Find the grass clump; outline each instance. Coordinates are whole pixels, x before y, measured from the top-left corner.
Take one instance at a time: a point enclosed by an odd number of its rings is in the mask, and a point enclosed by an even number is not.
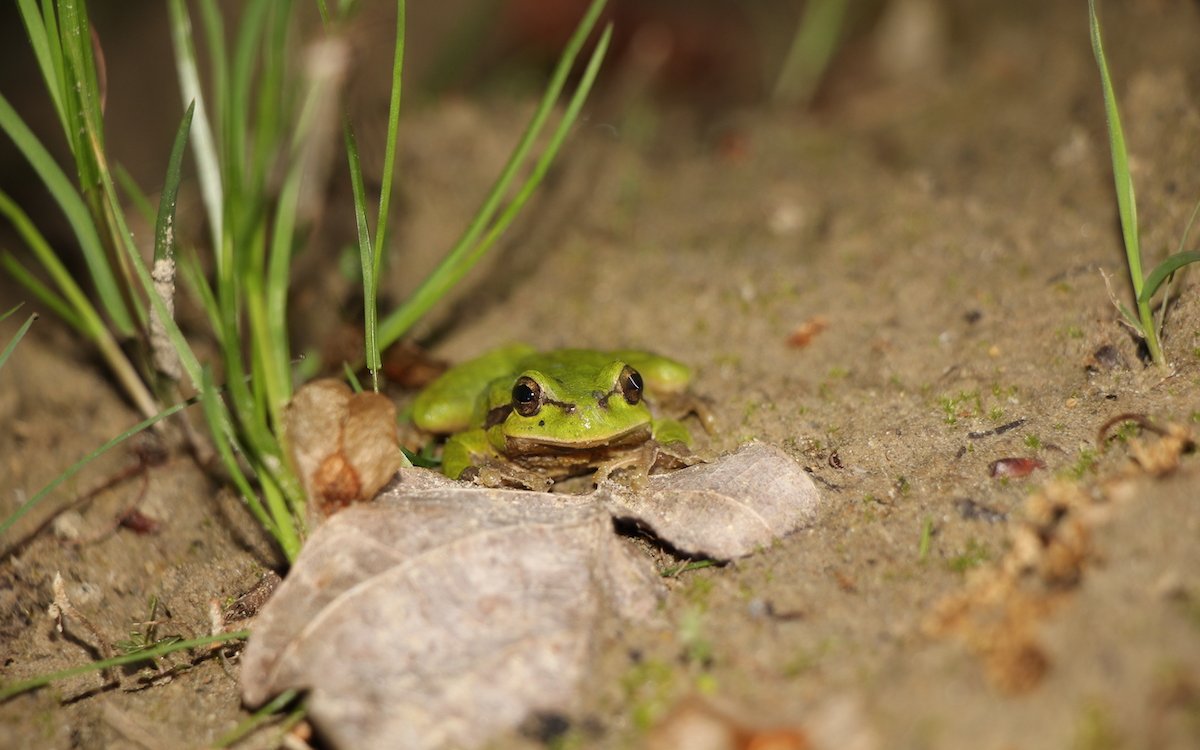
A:
[[[201,404],[211,444],[195,445],[197,454],[216,454],[222,471],[289,562],[295,559],[305,536],[306,498],[288,456],[282,415],[295,387],[320,365],[309,360],[302,372],[294,360],[288,328],[288,295],[293,257],[309,239],[311,214],[303,205],[320,148],[313,144],[337,94],[339,76],[313,65],[301,72],[290,57],[296,46],[297,6],[286,0],[246,0],[231,14],[216,0],[197,0],[198,34],[185,0],[168,0],[167,7],[182,98],[181,115],[157,205],[108,157],[103,118],[104,79],[85,0],[17,0],[17,7],[74,164],[72,180],[2,95],[0,125],[54,198],[73,233],[88,276],[82,283],[69,273],[65,249],[53,247],[22,209],[0,190],[0,213],[11,222],[38,266],[30,267],[10,252],[0,253],[0,264],[36,299],[92,343],[143,419],[137,429],[152,425],[192,404]],[[611,28],[600,35],[558,123],[549,122],[576,60],[605,3],[593,0],[568,44],[527,130],[468,228],[412,297],[386,315],[377,313],[378,279],[389,245],[388,222],[395,165],[405,38],[405,1],[398,0],[387,142],[377,206],[369,207],[351,122],[343,113],[343,139],[351,174],[364,303],[365,363],[377,391],[381,350],[407,332],[496,242],[540,184],[579,114],[607,49]],[[181,232],[176,225],[176,203],[189,150],[203,204],[205,231]],[[178,288],[191,293],[209,326],[189,341],[174,320]],[[129,204],[155,224],[153,257],[146,262],[130,231]],[[317,0],[329,42],[334,43],[357,3],[338,3],[334,9]],[[211,364],[197,356],[197,336],[220,354]],[[35,504],[31,500],[0,526],[2,533]],[[202,71],[194,39],[204,46],[208,68]],[[193,247],[180,243],[183,236],[206,236]],[[82,466],[75,465],[36,500]],[[2,365],[24,329],[0,356]]]
[[[1089,0],[1089,21],[1092,46],[1100,74],[1105,107],[1116,195],[1128,267],[1135,300],[1136,315],[1123,304],[1116,302],[1125,323],[1144,341],[1153,362],[1161,367],[1167,364],[1160,341],[1164,323],[1168,293],[1164,293],[1156,321],[1151,304],[1156,294],[1183,266],[1200,261],[1200,251],[1184,250],[1188,234],[1200,208],[1198,203],[1181,238],[1178,250],[1164,260],[1148,274],[1143,274],[1136,203],[1124,133],[1102,43],[1100,22],[1096,12],[1095,0]]]

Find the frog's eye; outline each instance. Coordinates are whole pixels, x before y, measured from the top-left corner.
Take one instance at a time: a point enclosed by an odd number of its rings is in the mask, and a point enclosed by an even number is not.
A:
[[[518,414],[525,417],[531,417],[538,413],[542,404],[543,394],[541,387],[534,379],[527,376],[522,376],[515,383],[512,390],[512,401],[513,407]]]
[[[643,388],[643,380],[639,372],[631,367],[626,365],[618,377],[618,387],[627,403],[631,405],[635,405],[641,400]]]

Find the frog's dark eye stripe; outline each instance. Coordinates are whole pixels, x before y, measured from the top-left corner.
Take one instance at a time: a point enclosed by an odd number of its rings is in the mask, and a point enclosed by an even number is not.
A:
[[[512,404],[504,404],[490,410],[487,414],[485,420],[484,428],[489,429],[495,425],[503,423],[513,410]]]
[[[630,366],[626,365],[618,377],[617,385],[627,403],[631,405],[637,404],[641,399],[644,385],[642,377],[639,372]]]
[[[543,392],[540,385],[533,379],[523,375],[515,383],[512,390],[512,407],[520,416],[529,417],[536,415],[542,406],[543,398]]]

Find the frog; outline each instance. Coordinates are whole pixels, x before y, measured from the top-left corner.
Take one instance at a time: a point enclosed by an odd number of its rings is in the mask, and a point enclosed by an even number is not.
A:
[[[520,343],[501,346],[451,368],[430,383],[415,399],[411,412],[413,422],[421,431],[447,437],[442,454],[442,473],[453,479],[467,479],[486,486],[544,490],[560,480],[592,473],[596,486],[615,472],[629,468],[638,477],[699,462],[689,429],[678,419],[694,413],[709,432],[713,419],[705,404],[687,390],[693,374],[689,367],[671,358],[639,350],[561,349],[543,352]]]

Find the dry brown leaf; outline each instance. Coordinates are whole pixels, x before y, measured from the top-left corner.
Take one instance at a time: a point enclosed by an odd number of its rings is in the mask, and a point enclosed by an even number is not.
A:
[[[308,383],[297,391],[285,412],[285,431],[295,466],[301,477],[312,508],[323,518],[354,502],[372,499],[405,462],[399,444],[394,404],[379,393],[355,393],[342,381],[323,379]]]
[[[816,486],[806,472],[781,449],[761,443],[751,443],[713,462],[650,477],[637,491],[615,482],[605,482],[595,495],[615,517],[634,520],[684,555],[729,560],[753,554],[814,520],[820,498]]]
[[[435,488],[444,482],[416,469],[403,471],[399,485],[372,504],[354,506],[328,520],[307,543],[285,582],[260,614],[244,657],[242,684],[245,700],[255,706],[288,687],[309,690],[309,714],[334,746],[354,749],[471,747],[518,723],[531,711],[571,711],[578,683],[585,675],[597,622],[610,610],[641,620],[652,620],[662,588],[654,571],[612,532],[612,521],[602,507],[581,497],[455,486]]]

